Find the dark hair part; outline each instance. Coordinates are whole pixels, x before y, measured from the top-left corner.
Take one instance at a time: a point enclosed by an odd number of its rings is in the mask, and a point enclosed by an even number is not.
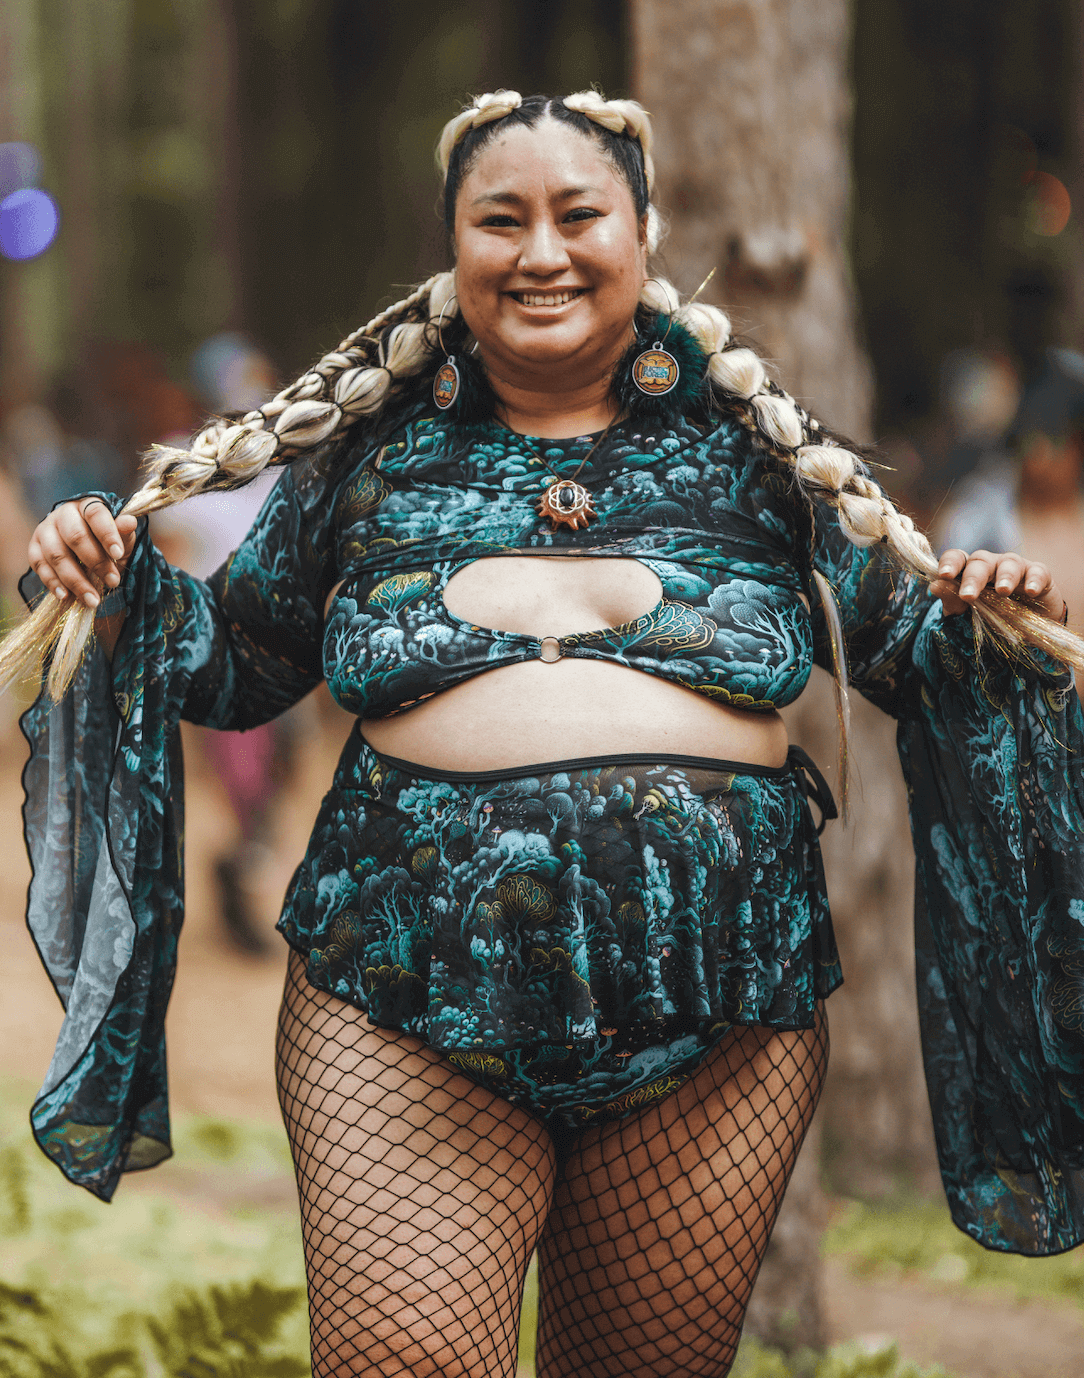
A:
[[[486,145],[507,125],[514,122],[531,129],[546,117],[566,123],[597,143],[630,189],[638,219],[646,215],[649,207],[649,195],[642,148],[639,140],[628,133],[614,133],[581,113],[567,108],[560,99],[540,94],[526,97],[518,107],[502,117],[469,130],[450,153],[443,195],[444,222],[449,235],[454,235],[455,209],[460,186]]]

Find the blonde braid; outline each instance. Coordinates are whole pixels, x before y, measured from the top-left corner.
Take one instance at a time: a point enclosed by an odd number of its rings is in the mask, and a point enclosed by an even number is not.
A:
[[[216,417],[194,437],[189,450],[154,445],[145,458],[146,482],[125,502],[120,514],[141,516],[173,505],[204,490],[250,483],[268,464],[306,453],[344,433],[358,417],[379,414],[397,382],[421,372],[435,351],[430,324],[454,297],[454,274],[446,272],[432,276],[410,295],[386,309],[348,337],[297,380],[237,423]],[[42,660],[53,653],[46,689],[54,701],[63,697],[75,675],[93,629],[95,613],[86,606],[43,596],[18,628],[0,642],[0,688],[31,673],[40,678]]]

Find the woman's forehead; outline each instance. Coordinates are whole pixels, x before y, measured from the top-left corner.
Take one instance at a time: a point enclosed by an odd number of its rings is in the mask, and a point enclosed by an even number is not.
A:
[[[497,192],[527,191],[543,184],[550,190],[613,190],[615,184],[624,185],[618,172],[597,141],[564,122],[546,118],[531,127],[512,123],[499,132],[479,153],[462,183],[460,199],[466,205]]]

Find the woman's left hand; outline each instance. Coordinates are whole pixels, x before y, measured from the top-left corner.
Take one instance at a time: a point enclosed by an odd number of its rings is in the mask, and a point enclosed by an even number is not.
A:
[[[1022,602],[1039,605],[1057,619],[1062,619],[1066,611],[1065,601],[1053,582],[1049,569],[1043,564],[1030,561],[1016,553],[995,554],[981,549],[970,554],[960,549],[950,549],[940,557],[938,569],[940,577],[929,583],[930,592],[941,599],[946,614],[961,613],[977,601],[983,588],[991,585],[1000,595],[1017,597]],[[958,578],[959,588],[951,581]]]

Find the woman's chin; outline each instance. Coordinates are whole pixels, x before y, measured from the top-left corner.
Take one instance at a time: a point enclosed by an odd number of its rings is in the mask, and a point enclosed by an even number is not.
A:
[[[584,386],[595,374],[608,373],[610,365],[600,368],[600,352],[598,339],[581,330],[568,331],[557,328],[534,327],[526,331],[519,331],[490,349],[482,348],[483,357],[491,373],[512,383],[537,387],[540,379],[532,375],[544,373],[546,390],[568,386],[570,373],[576,386]],[[623,351],[624,345],[619,343],[616,356]]]

